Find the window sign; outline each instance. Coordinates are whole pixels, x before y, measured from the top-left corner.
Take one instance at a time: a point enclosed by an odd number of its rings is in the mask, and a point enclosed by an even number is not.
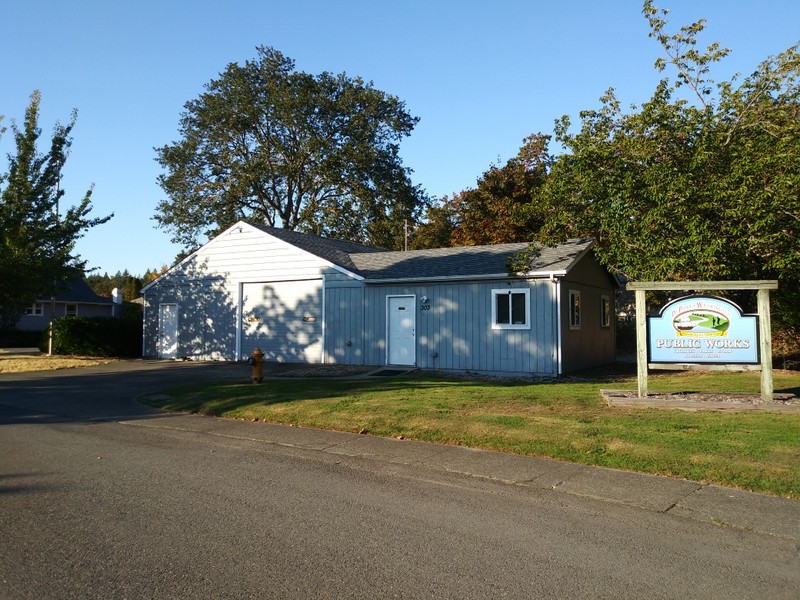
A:
[[[648,317],[648,361],[654,363],[759,364],[758,315],[743,315],[741,309],[735,304],[722,298],[710,296],[692,296],[679,299],[664,306],[657,317]]]

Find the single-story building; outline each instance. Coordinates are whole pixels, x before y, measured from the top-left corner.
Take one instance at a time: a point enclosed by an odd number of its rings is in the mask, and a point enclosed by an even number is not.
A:
[[[93,317],[117,317],[121,314],[122,294],[115,289],[115,295],[111,298],[103,297],[96,294],[83,279],[74,279],[65,283],[63,288],[58,291],[54,297],[43,296],[36,299],[31,306],[26,308],[16,327],[19,330],[36,330],[43,331],[48,329],[51,319],[66,316]]]
[[[554,248],[542,247],[529,272],[509,276],[507,260],[528,245],[524,243],[409,251],[392,251],[239,221],[144,288],[144,357],[242,361],[258,346],[268,361],[317,364],[384,365],[550,376],[615,362],[614,294],[617,281],[595,260],[591,240],[573,239]]]

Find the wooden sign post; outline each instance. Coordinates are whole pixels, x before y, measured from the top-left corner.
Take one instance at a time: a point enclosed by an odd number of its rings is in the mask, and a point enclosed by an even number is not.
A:
[[[626,288],[635,292],[637,364],[638,393],[643,399],[648,395],[648,368],[724,370],[761,370],[761,401],[770,401],[773,396],[770,307],[769,298],[769,290],[777,289],[779,282],[772,280],[763,281],[685,282],[632,282],[627,284]],[[712,363],[702,362],[662,362],[651,365],[648,359],[650,355],[648,328],[648,320],[645,291],[716,291],[718,290],[757,290],[758,342],[758,365],[746,360],[740,363],[726,363],[723,358]],[[691,356],[692,347],[702,348],[699,340],[692,340],[690,344],[680,344],[686,347],[687,356]],[[727,349],[738,348],[739,344],[722,341],[723,346]],[[707,342],[709,347],[719,347],[720,341]],[[693,326],[690,316],[684,316],[690,330]],[[704,336],[725,334],[724,330],[720,333],[698,334]],[[749,347],[749,341],[742,341],[741,347],[745,348]],[[687,315],[693,312],[686,310]]]

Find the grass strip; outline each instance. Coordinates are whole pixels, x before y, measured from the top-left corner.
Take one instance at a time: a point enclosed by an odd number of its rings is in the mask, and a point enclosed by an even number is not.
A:
[[[152,403],[168,410],[406,438],[560,459],[574,462],[718,483],[744,489],[800,499],[800,414],[688,412],[647,409],[608,408],[600,397],[600,388],[635,389],[636,380],[544,383],[455,380],[428,374],[401,377],[361,379],[278,379],[255,385],[247,382],[206,384],[169,390],[169,397]],[[651,388],[665,391],[702,392],[759,392],[758,373],[702,373],[652,377]],[[800,373],[782,372],[775,374],[775,391],[800,394]]]

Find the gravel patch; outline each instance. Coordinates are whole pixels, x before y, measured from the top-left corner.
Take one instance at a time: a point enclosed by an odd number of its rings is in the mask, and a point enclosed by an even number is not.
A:
[[[646,398],[639,397],[636,391],[601,390],[601,393],[609,406],[614,407],[671,409],[689,411],[716,411],[739,412],[759,410],[800,414],[800,399],[792,394],[780,393],[773,394],[773,398],[766,401],[762,399],[760,394],[742,393],[704,393],[682,392],[650,392]]]

